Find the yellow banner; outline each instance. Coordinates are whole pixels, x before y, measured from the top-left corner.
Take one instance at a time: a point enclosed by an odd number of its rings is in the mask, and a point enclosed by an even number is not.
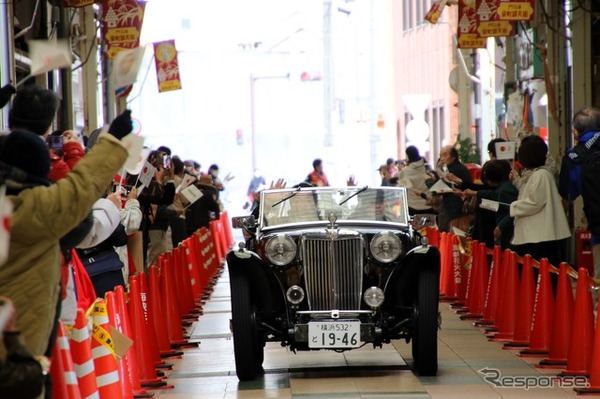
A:
[[[505,20],[515,21],[524,20],[529,20],[533,17],[534,9],[529,2],[512,2],[508,3],[501,3],[498,8],[497,12],[500,19]]]

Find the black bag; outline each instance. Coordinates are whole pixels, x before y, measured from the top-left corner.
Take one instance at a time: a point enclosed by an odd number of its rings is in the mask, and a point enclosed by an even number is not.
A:
[[[124,266],[117,253],[113,250],[106,250],[108,251],[94,252],[88,254],[80,253],[80,259],[90,277],[93,277],[99,274],[117,270],[121,270]]]
[[[583,207],[588,223],[588,229],[595,235],[600,235],[600,179],[598,175],[600,168],[600,132],[593,136],[583,145],[577,145],[574,149],[582,158],[580,170],[580,179],[581,193],[583,200]]]
[[[113,250],[106,250],[104,251],[90,252],[84,255],[80,255],[80,259],[86,270],[94,287],[96,297],[104,298],[106,292],[113,291],[115,286],[120,285],[125,286],[123,274],[121,270],[124,266],[117,253]]]

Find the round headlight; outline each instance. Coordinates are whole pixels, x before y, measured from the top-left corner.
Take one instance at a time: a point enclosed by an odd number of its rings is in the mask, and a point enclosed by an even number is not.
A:
[[[300,286],[296,285],[292,285],[294,286],[289,287],[286,293],[286,296],[288,300],[291,304],[296,305],[300,303],[304,300],[305,296],[304,290]]]
[[[280,235],[270,238],[266,245],[266,256],[270,262],[278,266],[282,266],[288,264],[295,258],[297,250],[296,244],[290,237],[283,235]]]
[[[374,236],[370,243],[370,249],[371,253],[376,260],[383,263],[390,263],[397,259],[402,250],[402,244],[399,237],[389,232],[381,232]]]
[[[364,291],[363,297],[366,304],[372,308],[378,308],[383,302],[385,297],[383,292],[380,288],[376,287],[371,287]]]

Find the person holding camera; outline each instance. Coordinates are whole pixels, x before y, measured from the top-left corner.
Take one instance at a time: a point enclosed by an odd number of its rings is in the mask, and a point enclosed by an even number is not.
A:
[[[17,320],[15,307],[12,302],[8,297],[0,296],[0,332],[7,355],[5,360],[0,361],[0,399],[16,398],[25,399],[36,398],[41,394],[48,369],[49,361],[45,358],[40,358],[40,361],[36,360],[29,349],[25,344],[23,337],[17,327]]]

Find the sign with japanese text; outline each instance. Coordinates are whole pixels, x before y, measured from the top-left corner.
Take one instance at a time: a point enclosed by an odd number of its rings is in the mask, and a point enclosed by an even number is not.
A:
[[[501,20],[498,12],[499,0],[476,0],[477,20],[477,31],[480,37],[486,37],[509,36],[513,34],[513,26],[511,21]]]
[[[177,52],[174,40],[169,40],[167,41],[154,43],[155,61],[159,92],[163,92],[177,90],[181,89],[181,83],[178,64]]]
[[[458,0],[458,29],[457,36],[458,48],[462,48],[466,49],[471,48],[484,48],[486,45],[486,38],[480,36],[477,30],[477,23],[476,0]]]
[[[535,0],[497,0],[498,4],[498,12],[499,19],[503,20],[514,21],[520,21],[533,20],[535,7]]]
[[[145,1],[127,0],[103,0],[102,6],[103,18],[103,29],[104,35],[107,45],[106,58],[113,59],[117,53],[125,49],[131,49],[139,46],[141,27],[142,27],[145,5]]]

